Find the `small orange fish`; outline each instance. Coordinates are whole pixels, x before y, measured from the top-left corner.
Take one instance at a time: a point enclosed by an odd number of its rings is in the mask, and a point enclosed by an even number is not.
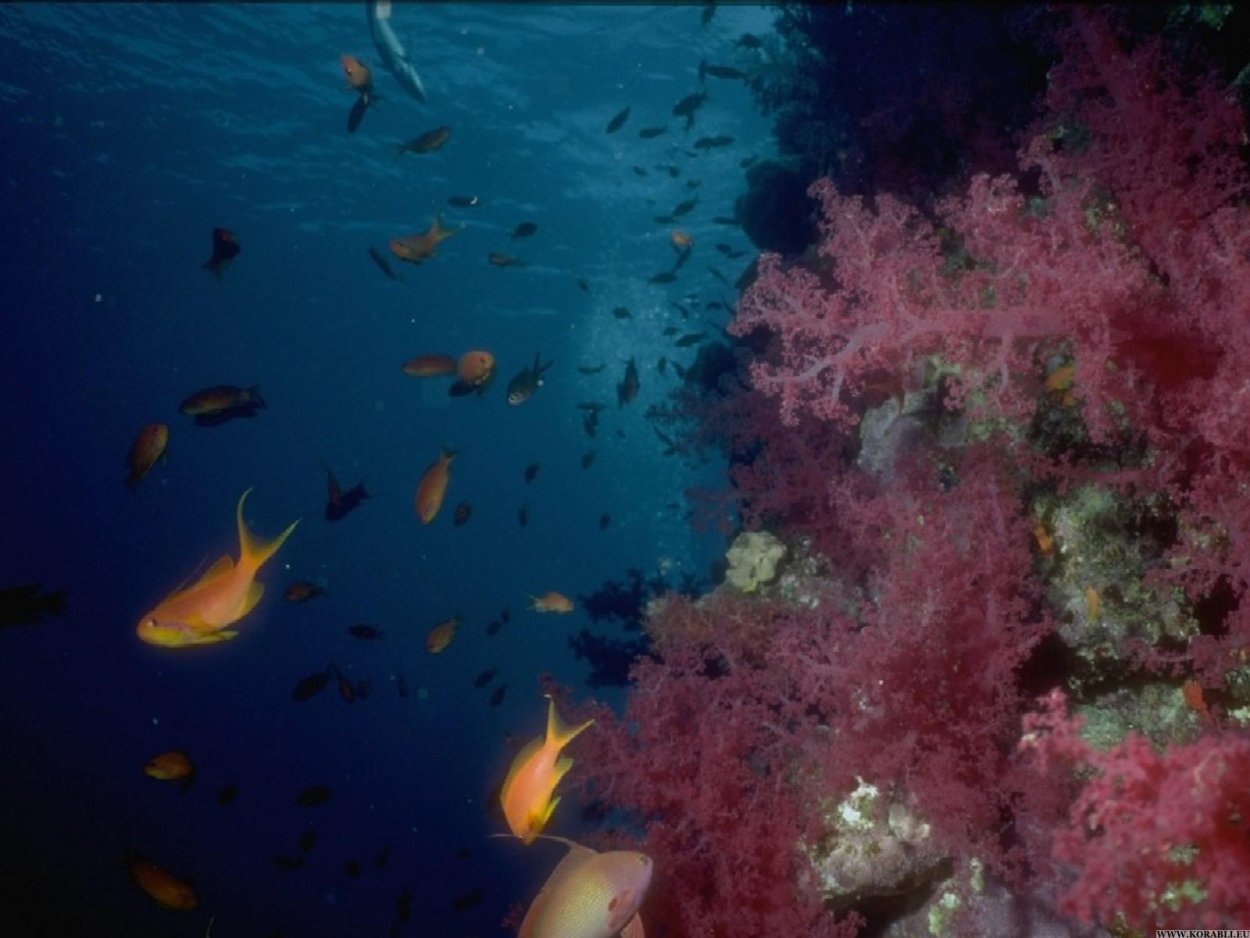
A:
[[[371,70],[356,58],[348,54],[341,54],[340,62],[347,80],[349,88],[364,96],[371,95],[373,91]]]
[[[639,910],[652,879],[653,862],[647,855],[631,851],[608,851],[600,853],[564,838],[544,837],[566,844],[570,850],[557,866],[531,904],[519,929],[518,938],[644,938],[645,932]]]
[[[419,264],[434,256],[439,243],[457,233],[461,229],[447,229],[442,226],[440,215],[436,214],[430,227],[425,232],[404,237],[391,239],[389,245],[391,253],[398,259],[415,264]]]
[[[284,592],[284,598],[290,603],[302,603],[325,593],[325,588],[306,580],[298,580],[287,586]]]
[[[178,879],[162,868],[146,860],[136,859],[130,863],[129,870],[132,877],[142,890],[150,896],[161,907],[178,911],[193,911],[198,905],[198,899],[194,890],[188,883]]]
[[[568,614],[574,611],[574,602],[566,596],[556,591],[548,591],[539,596],[530,596],[530,604],[529,608],[533,611],[548,613]]]
[[[221,385],[202,389],[184,399],[180,405],[180,411],[184,414],[194,417],[198,425],[215,425],[233,417],[255,417],[257,409],[264,409],[266,405],[257,385],[247,388],[230,385]]]
[[[463,396],[473,393],[482,394],[494,377],[496,365],[494,357],[490,352],[483,350],[472,350],[463,354],[458,361],[456,370],[457,380],[450,389],[451,396]]]
[[[431,654],[438,654],[445,650],[451,643],[462,620],[457,615],[438,623],[432,627],[427,635],[426,644],[427,651]]]
[[[402,367],[403,372],[412,377],[435,377],[455,374],[457,364],[456,360],[450,356],[441,354],[429,354],[412,358],[406,361]]]
[[[449,482],[449,467],[456,455],[455,451],[442,447],[438,460],[427,468],[419,481],[414,500],[416,514],[423,524],[430,524],[437,515],[443,503]]]
[[[232,231],[224,228],[214,228],[212,232],[212,253],[209,259],[202,266],[210,272],[216,278],[221,279],[224,271],[241,251],[237,238]]]
[[[685,232],[680,230],[674,230],[669,237],[675,250],[682,252],[690,250],[694,244],[694,240],[692,236]]]
[[[179,647],[219,642],[233,638],[238,632],[227,628],[248,614],[259,603],[265,588],[254,579],[261,566],[279,549],[299,522],[293,522],[280,535],[268,542],[256,539],[248,530],[243,517],[243,504],[251,491],[250,487],[241,496],[236,507],[236,521],[241,555],[236,563],[229,555],[223,555],[192,585],[172,592],[137,623],[136,633],[144,643],[167,647]]]
[[[194,769],[193,764],[188,756],[183,752],[176,749],[161,753],[154,757],[145,765],[144,772],[148,777],[162,781],[186,781],[193,775]]]
[[[169,427],[161,423],[151,423],[142,428],[134,440],[128,456],[127,467],[129,471],[126,481],[128,486],[133,489],[143,480],[156,462],[164,456],[169,436]]]
[[[547,694],[548,708],[546,734],[533,739],[515,755],[501,789],[501,802],[505,818],[512,833],[528,845],[536,839],[546,825],[560,800],[559,796],[552,797],[562,777],[573,767],[573,759],[559,755],[571,741],[595,721],[590,720],[571,728],[561,720],[553,699]]]
[[[416,154],[424,154],[438,151],[450,138],[452,129],[448,126],[440,126],[421,135],[405,143],[399,145],[398,155],[402,156],[406,152],[412,152]]]

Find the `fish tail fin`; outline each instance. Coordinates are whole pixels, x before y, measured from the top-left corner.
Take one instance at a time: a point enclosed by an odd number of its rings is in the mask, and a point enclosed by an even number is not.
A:
[[[281,546],[299,523],[298,519],[290,524],[285,530],[272,540],[266,541],[257,538],[248,530],[243,515],[244,502],[252,489],[248,488],[241,496],[237,505],[236,518],[240,548],[239,566],[246,566],[254,571],[260,568]]]
[[[248,398],[248,402],[254,404],[259,408],[267,408],[267,405],[260,392],[259,385],[253,385],[247,389]]]
[[[546,737],[548,741],[554,741],[561,749],[583,731],[594,724],[593,718],[575,726],[570,726],[564,722],[557,711],[554,699],[547,694],[549,705]]]

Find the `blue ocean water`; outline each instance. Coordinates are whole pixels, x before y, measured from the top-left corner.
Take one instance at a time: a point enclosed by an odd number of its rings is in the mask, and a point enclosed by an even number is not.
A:
[[[0,172],[8,231],[0,261],[5,299],[0,437],[5,441],[1,586],[34,583],[65,591],[65,615],[0,632],[2,931],[22,935],[205,935],[372,935],[388,934],[405,890],[414,898],[406,935],[494,936],[510,906],[527,902],[561,855],[558,847],[486,839],[504,828],[486,804],[518,744],[542,731],[541,672],[587,696],[587,667],[567,646],[581,628],[620,638],[616,624],[527,612],[527,595],[553,589],[580,598],[630,570],[701,579],[725,545],[687,524],[684,490],[717,483],[723,467],[668,458],[643,413],[677,381],[653,368],[659,355],[690,361],[696,349],[673,350],[663,328],[714,330],[724,319],[683,319],[672,300],[732,298],[709,264],[732,283],[745,263],[698,255],[671,285],[647,283],[674,263],[671,227],[652,220],[688,197],[699,203],[680,223],[700,243],[749,247],[739,231],[718,223],[743,188],[741,159],[770,153],[768,126],[739,82],[708,80],[709,98],[688,135],[670,109],[699,86],[699,60],[732,63],[736,36],[769,28],[770,11],[725,5],[704,25],[700,6],[397,5],[390,22],[408,47],[429,98],[418,104],[377,61],[362,3],[323,4],[20,4],[0,6]],[[260,577],[268,592],[232,642],[178,651],[141,644],[134,624],[170,591],[224,552],[237,557],[234,505],[248,487],[247,521],[263,537],[303,520]],[[482,397],[449,397],[446,379],[411,379],[399,365],[417,354],[490,349],[498,377]],[[215,384],[258,385],[268,405],[258,416],[203,428],[178,411],[188,394]],[[386,279],[366,251],[427,228],[436,211],[459,232],[420,268],[394,262],[404,282]],[[136,854],[194,882],[200,908],[188,914],[159,909],[126,872]],[[427,527],[413,516],[414,487],[443,445],[458,450],[444,512]],[[170,425],[168,455],[133,492],[124,485],[126,454],[137,431],[152,421]],[[379,101],[350,135],[342,53],[372,64]],[[369,698],[347,704],[332,685],[306,703],[291,700],[295,683],[332,663],[352,682],[371,681]],[[339,523],[324,521],[325,461],[345,487],[363,481],[373,497]],[[197,768],[188,791],[144,776],[145,762],[169,748],[186,750]],[[510,408],[503,388],[537,353],[556,362],[532,400]],[[218,283],[204,268],[213,227],[233,230],[243,250]],[[453,128],[450,142],[434,154],[396,156],[397,144],[442,124]],[[435,657],[424,650],[427,630],[455,613],[465,621],[450,648]],[[644,367],[639,399],[618,408],[615,388],[631,355]],[[300,606],[283,601],[282,589],[297,578],[322,583],[328,593]],[[333,788],[329,803],[301,808],[296,795],[313,783]],[[578,836],[576,804],[557,812],[552,831]],[[690,153],[699,134],[730,134],[733,145]],[[592,439],[577,403],[607,403]],[[518,254],[526,267],[490,266],[490,251]],[[450,509],[463,499],[474,506],[469,523],[454,526]],[[349,636],[355,622],[383,629],[379,642]],[[539,226],[528,240],[509,238],[523,220]],[[310,825],[318,837],[305,856],[296,843]],[[274,856],[305,857],[299,869],[281,870]],[[607,122],[628,105],[626,125],[608,135]],[[512,618],[495,636],[486,627],[507,608]],[[457,194],[479,197],[470,209],[447,205]],[[491,667],[499,674],[482,690],[473,678]],[[651,140],[636,133],[652,124],[670,128]],[[509,690],[497,708],[487,698],[504,682]]]

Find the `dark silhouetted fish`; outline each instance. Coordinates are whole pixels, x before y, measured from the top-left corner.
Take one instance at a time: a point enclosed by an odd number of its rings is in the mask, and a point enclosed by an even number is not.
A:
[[[0,589],[0,627],[36,624],[40,623],[48,616],[62,616],[65,612],[65,590],[42,593],[42,584],[35,583]]]
[[[329,785],[319,784],[306,787],[299,792],[296,801],[297,805],[307,807],[324,804],[333,798],[333,790]]]
[[[496,668],[490,668],[479,673],[474,681],[474,688],[480,689],[490,684],[498,673]]]
[[[306,701],[322,691],[327,685],[331,672],[327,669],[310,674],[300,680],[292,691],[292,699],[296,701]]]
[[[509,685],[505,683],[497,687],[492,693],[489,699],[489,703],[491,707],[498,707],[503,701]]]
[[[614,133],[620,129],[626,122],[630,115],[630,107],[626,107],[612,118],[607,125],[605,131],[608,135]]]
[[[362,501],[370,496],[363,483],[359,483],[347,491],[343,491],[332,471],[326,465],[327,479],[327,503],[325,509],[325,517],[327,521],[333,522],[338,521],[357,508]]]
[[[484,896],[484,891],[480,888],[476,888],[460,896],[454,900],[452,904],[454,910],[459,912],[468,910],[478,905]]]
[[[241,251],[238,241],[232,231],[224,228],[213,228],[212,233],[212,252],[210,258],[202,266],[210,272],[216,278],[221,279],[224,271]]]
[[[403,278],[396,274],[385,255],[373,246],[371,244],[368,248],[369,255],[386,276],[391,279],[396,281],[403,282]]]

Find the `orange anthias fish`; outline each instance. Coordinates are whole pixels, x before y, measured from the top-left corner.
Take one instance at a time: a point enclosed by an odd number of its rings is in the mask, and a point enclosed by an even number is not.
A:
[[[248,530],[243,517],[244,502],[250,492],[250,488],[240,496],[236,511],[236,521],[240,546],[240,556],[237,563],[225,554],[193,584],[170,594],[154,609],[139,620],[135,632],[145,643],[167,647],[179,647],[219,642],[233,638],[238,632],[227,628],[248,614],[258,604],[265,587],[254,580],[261,566],[279,549],[299,522],[292,522],[280,535],[268,542],[255,539]]]
[[[128,475],[126,481],[128,486],[133,489],[143,480],[156,462],[164,456],[169,436],[169,427],[161,423],[153,423],[147,425],[140,430],[133,443],[127,459]]]
[[[184,752],[176,750],[161,753],[154,757],[145,765],[144,774],[151,778],[162,781],[189,782],[194,773],[193,763]]]
[[[426,644],[427,651],[431,654],[438,654],[445,650],[451,643],[462,620],[457,615],[439,623],[432,627],[427,635]]]
[[[430,524],[437,515],[443,503],[449,482],[449,466],[457,454],[445,447],[440,450],[439,459],[427,468],[419,481],[414,500],[416,514],[423,524]]]
[[[483,350],[472,350],[463,354],[458,361],[456,367],[457,379],[449,389],[451,396],[463,396],[473,393],[482,394],[493,379],[496,367],[494,356],[490,352]]]
[[[530,596],[530,609],[537,612],[567,614],[573,612],[574,604],[572,600],[557,591],[548,591],[539,596]]]
[[[193,911],[198,905],[198,899],[194,890],[188,883],[178,879],[162,868],[147,860],[137,859],[130,863],[129,868],[131,875],[142,890],[164,908],[179,911]]]
[[[224,228],[214,228],[212,232],[212,253],[209,259],[202,266],[210,272],[216,278],[221,279],[224,271],[241,251],[237,238],[232,231]]]
[[[453,375],[456,370],[456,360],[450,356],[442,354],[429,354],[414,357],[408,360],[403,364],[402,369],[404,373],[412,377],[435,377]]]
[[[461,229],[447,229],[442,226],[440,215],[436,214],[429,229],[423,233],[392,239],[389,243],[391,253],[398,259],[415,264],[419,264],[434,256],[439,243],[457,233]]]
[[[364,96],[371,95],[373,91],[371,70],[355,57],[348,54],[342,54],[340,60],[349,88]]]
[[[569,851],[555,869],[531,904],[519,929],[518,938],[642,938],[645,934],[639,911],[652,877],[653,863],[647,855],[631,851],[609,851],[600,853],[563,838],[548,837],[568,845]]]
[[[593,724],[593,719],[574,727],[568,727],[560,718],[553,699],[548,695],[549,704],[546,735],[532,740],[515,756],[501,788],[501,804],[510,830],[528,846],[542,831],[560,800],[559,796],[552,797],[556,786],[573,765],[573,759],[560,756],[561,751],[579,734]]]

